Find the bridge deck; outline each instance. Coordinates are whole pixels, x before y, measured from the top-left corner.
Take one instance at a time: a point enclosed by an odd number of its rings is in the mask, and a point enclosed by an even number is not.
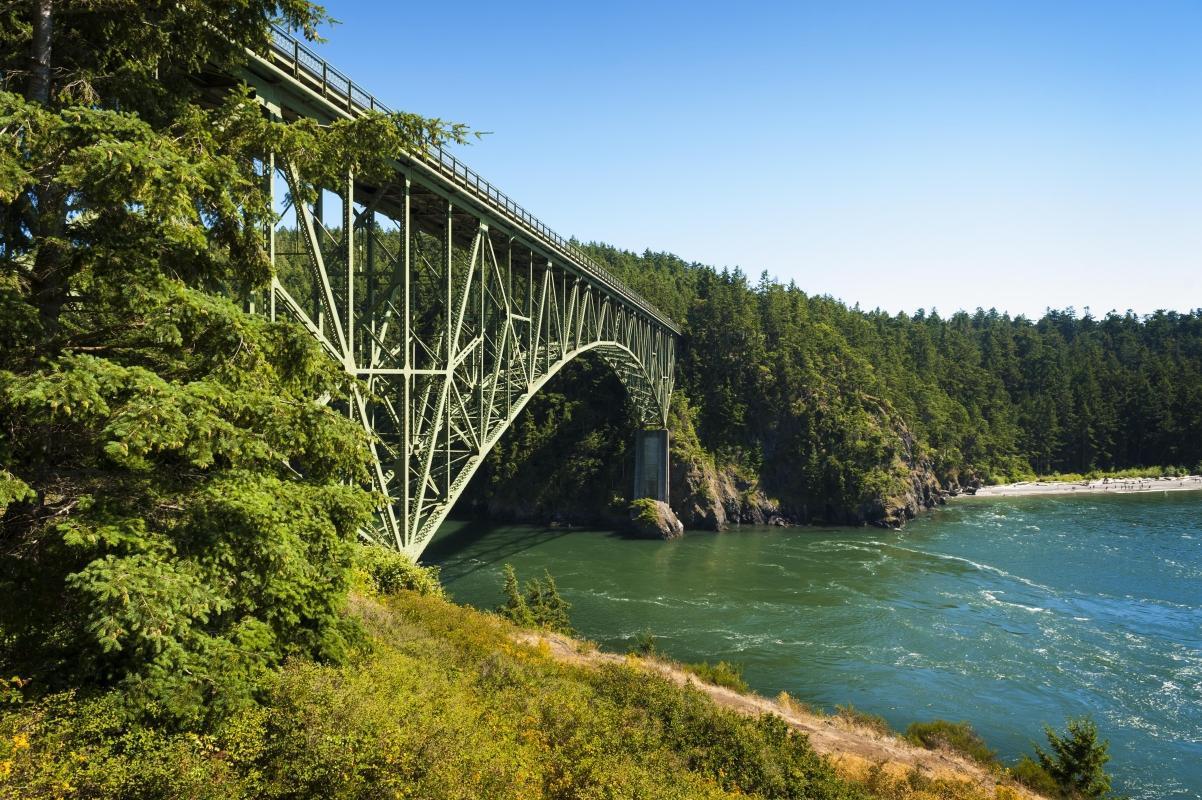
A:
[[[488,213],[545,248],[587,279],[603,287],[678,336],[681,330],[673,321],[628,287],[578,247],[555,232],[440,146],[431,146],[418,153],[397,154],[399,159],[420,170],[427,179],[441,187],[451,196],[468,199]],[[288,81],[293,92],[298,90],[317,102],[331,116],[349,118],[375,112],[392,113],[390,109],[310,50],[293,36],[278,28],[274,32],[270,53],[252,55],[255,61],[250,68],[272,83]]]

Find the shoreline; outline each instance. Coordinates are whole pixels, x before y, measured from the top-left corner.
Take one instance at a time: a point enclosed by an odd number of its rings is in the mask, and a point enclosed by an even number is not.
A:
[[[1137,478],[1106,478],[1090,481],[1065,482],[1053,481],[1031,481],[980,487],[974,494],[965,494],[960,497],[1006,497],[1083,494],[1131,494],[1161,492],[1202,491],[1202,476],[1190,475],[1185,477]]]

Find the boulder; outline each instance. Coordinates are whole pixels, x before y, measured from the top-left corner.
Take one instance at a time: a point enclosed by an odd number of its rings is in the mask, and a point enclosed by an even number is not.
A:
[[[681,537],[684,532],[684,525],[666,503],[648,498],[633,501],[630,506],[630,522],[633,531],[640,536],[647,538],[658,538],[669,540]]]

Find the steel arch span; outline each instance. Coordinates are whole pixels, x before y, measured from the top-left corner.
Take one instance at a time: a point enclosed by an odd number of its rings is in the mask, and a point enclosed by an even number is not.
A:
[[[484,459],[529,400],[571,359],[594,350],[620,375],[646,428],[665,429],[672,386],[677,326],[583,253],[440,148],[415,154],[396,154],[394,175],[384,183],[367,183],[348,172],[342,186],[322,188],[313,203],[301,202],[301,177],[292,165],[268,156],[264,164],[278,214],[268,239],[275,274],[268,292],[251,300],[252,310],[298,321],[347,372],[359,379],[349,398],[333,400],[370,434],[374,487],[389,499],[368,537],[418,558]],[[387,109],[282,32],[270,54],[255,56],[245,74],[269,114],[284,120],[307,116],[322,121]],[[665,474],[656,491],[666,496],[666,436],[658,454],[650,457]]]
[[[320,222],[327,209],[289,203],[272,238],[277,272],[266,301],[268,313],[298,320],[349,373],[362,379],[347,407],[372,438],[374,484],[392,503],[382,510],[374,538],[417,558],[484,459],[532,396],[570,361],[593,350],[618,373],[646,427],[664,428],[672,384],[675,336],[568,266],[547,258],[509,234],[494,231],[486,221],[442,199],[416,202],[412,182],[402,179],[360,203],[326,196],[317,205],[340,201],[350,215],[338,229]],[[434,216],[416,208],[429,201],[437,212],[438,230],[431,230]],[[383,209],[399,209],[398,220],[390,219]],[[345,197],[361,189],[348,180]]]

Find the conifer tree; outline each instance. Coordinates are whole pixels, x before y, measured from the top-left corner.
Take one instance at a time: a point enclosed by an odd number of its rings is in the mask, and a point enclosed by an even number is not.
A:
[[[569,635],[573,633],[569,616],[570,604],[561,597],[556,583],[549,571],[545,570],[543,580],[533,579],[527,584],[527,594],[531,598],[530,607],[536,625],[553,631]]]
[[[297,164],[307,196],[351,167],[364,176],[383,175],[396,151],[463,135],[463,129],[409,115],[379,116],[329,125],[270,123],[246,90],[205,98],[195,78],[209,69],[231,73],[247,48],[263,48],[274,19],[312,35],[326,14],[307,0],[155,0],[101,4],[37,0],[0,15],[0,234],[0,613],[0,669],[34,679],[34,688],[117,686],[137,705],[178,723],[201,723],[251,698],[264,671],[292,653],[338,659],[348,646],[338,608],[346,589],[351,542],[372,514],[363,432],[321,399],[345,397],[351,379],[298,327],[246,315],[238,302],[271,276],[263,233],[272,215],[262,173],[262,157],[273,151]]]
[[[520,626],[530,627],[535,625],[534,617],[519,584],[515,569],[511,564],[505,564],[504,569],[504,582],[503,593],[506,598],[504,604],[496,610],[499,614],[510,621]]]
[[[1068,720],[1063,736],[1045,725],[1045,734],[1049,744],[1050,753],[1036,745],[1035,750],[1040,765],[1054,780],[1066,797],[1094,800],[1110,796],[1111,780],[1104,767],[1109,760],[1108,741],[1098,741],[1098,733],[1095,723],[1087,718]]]

